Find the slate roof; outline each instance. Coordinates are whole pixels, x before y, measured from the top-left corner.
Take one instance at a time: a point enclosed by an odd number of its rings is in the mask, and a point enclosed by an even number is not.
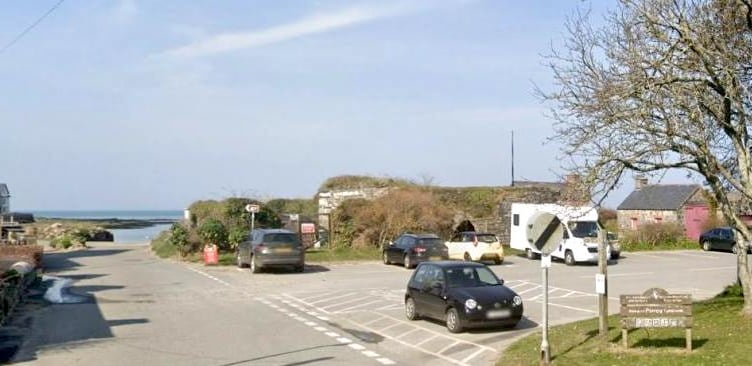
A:
[[[6,184],[4,183],[0,183],[0,197],[10,197],[10,194]]]
[[[648,185],[638,190],[633,191],[617,208],[617,210],[670,210],[672,211],[680,209],[701,187],[698,185]]]

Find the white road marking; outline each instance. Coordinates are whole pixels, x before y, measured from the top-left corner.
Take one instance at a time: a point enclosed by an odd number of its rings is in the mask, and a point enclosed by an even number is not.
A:
[[[689,269],[689,271],[695,272],[704,271],[708,271],[727,270],[732,269],[734,270],[738,267],[734,266],[727,266],[725,267],[715,267],[701,268]]]
[[[322,332],[328,331],[328,329],[324,327],[320,327],[320,326],[318,327],[314,327],[315,330]]]
[[[573,310],[590,313],[597,314],[597,311],[593,311],[595,310],[581,308],[570,306],[554,303],[549,302],[549,305],[568,309]],[[542,303],[542,301],[535,301],[538,303]]]
[[[395,362],[387,358],[378,358],[377,361],[382,364],[387,365],[392,365],[396,364]]]
[[[479,355],[480,354],[486,350],[480,349],[479,350],[470,355],[461,361],[462,363],[466,363],[468,362]]]
[[[373,304],[383,302],[383,300],[376,300],[368,302],[365,303],[339,310],[336,311],[339,313],[341,313],[354,310],[355,309]]]
[[[381,356],[377,353],[369,350],[365,351],[363,351],[362,354],[368,357],[373,358],[379,357]]]
[[[351,343],[347,346],[355,350],[361,351],[366,349],[365,347],[359,344],[355,343]]]
[[[675,252],[674,255],[678,255],[690,257],[706,259],[720,259],[721,257],[715,255],[705,254],[688,253],[684,252]]]
[[[320,316],[315,317],[323,321],[329,321],[330,319],[328,317]]]
[[[325,334],[330,337],[339,337],[340,335],[338,333],[332,332],[326,332]]]
[[[338,303],[325,306],[324,306],[321,308],[325,310],[327,309],[340,306],[344,304],[354,303],[355,302],[362,301],[362,298],[360,297],[357,298],[341,302],[338,302]]]
[[[312,327],[317,326],[317,323],[310,321],[306,322],[305,324]]]
[[[434,335],[430,337],[425,339],[422,341],[414,345],[417,348],[422,345],[429,342],[430,341],[438,337],[438,335]]]
[[[443,348],[436,353],[442,354],[452,348],[456,346],[461,343],[458,341],[455,342]]]
[[[421,330],[420,328],[417,328],[413,329],[403,333],[403,334],[396,336],[397,339],[401,338],[408,335]]]
[[[378,316],[378,318],[374,319],[362,324],[363,325],[369,325],[374,323],[380,320],[384,319],[384,317],[378,314],[374,314]]]
[[[395,323],[378,330],[378,332],[382,332],[388,329],[390,329],[398,326],[404,324],[402,323]]]
[[[307,305],[312,306],[318,303],[327,302],[338,299],[348,297],[355,295],[358,293],[352,292],[351,293],[347,293],[343,295],[332,297],[327,298],[325,299],[307,303]]]
[[[521,295],[526,293],[529,292],[541,289],[543,287],[539,285],[537,285],[533,287],[522,291],[517,292],[518,295]]]
[[[640,276],[653,275],[656,273],[652,272],[635,272],[631,273],[610,273],[606,276],[611,277],[621,277],[636,276]],[[591,279],[595,277],[592,275],[587,276],[580,276],[580,278]]]
[[[337,338],[337,341],[344,344],[352,343],[352,340],[349,339],[344,337],[339,337],[341,338]]]

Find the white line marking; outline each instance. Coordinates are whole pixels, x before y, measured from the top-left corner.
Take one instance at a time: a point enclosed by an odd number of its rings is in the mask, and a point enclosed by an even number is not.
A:
[[[598,312],[593,310],[581,308],[564,305],[549,302],[550,307],[551,306],[555,306],[572,310],[575,310],[583,312],[598,314],[596,313]],[[541,301],[536,301],[539,303],[541,303]]]
[[[718,256],[706,254],[698,254],[682,252],[676,252],[672,254],[690,257],[706,259],[719,259],[720,257]]]
[[[615,274],[610,273],[609,272],[608,277],[621,277],[636,276],[640,276],[653,275],[656,273],[652,272],[635,272],[631,273],[613,273]],[[593,274],[588,276],[580,276],[580,278],[584,278],[589,279],[594,278]]]
[[[380,355],[378,353],[368,350],[364,351],[363,350],[362,354],[368,357],[373,358],[380,357]]]
[[[329,321],[330,319],[328,317],[320,316],[315,317],[323,321]]]
[[[287,294],[284,294],[284,296],[299,302],[304,304],[305,305],[313,307],[315,307],[315,305],[311,304],[299,299]],[[328,314],[329,312],[325,310],[317,308],[317,310]]]
[[[317,293],[318,294],[311,296],[303,297],[299,298],[303,301],[309,301],[312,299],[328,297],[334,294],[342,292],[343,291],[335,291],[331,292]]]
[[[437,332],[429,329],[420,327],[411,323],[413,322],[404,321],[400,319],[387,315],[381,315],[387,318],[392,319],[395,321],[401,322],[408,325],[421,328],[423,330],[433,334],[447,338],[453,341],[458,341],[462,343],[466,343],[478,347],[483,348],[495,353],[499,352],[493,348],[484,345],[469,341],[456,337],[449,336],[444,333]],[[386,335],[383,336],[387,337],[394,338]]]
[[[317,326],[317,323],[310,321],[306,322],[305,324],[312,327]]]
[[[355,295],[357,295],[357,293],[352,292],[350,293],[346,293],[346,294],[334,297],[329,297],[323,300],[320,300],[312,302],[307,305],[312,306],[318,303],[327,302],[338,299],[348,297]]]
[[[378,330],[378,332],[382,332],[388,329],[390,329],[404,324],[402,323],[395,323]]]
[[[414,345],[416,347],[418,347],[438,337],[438,335],[434,335],[430,337],[425,339],[422,341]]]
[[[458,341],[455,342],[443,348],[437,352],[437,353],[441,354],[456,346],[461,343]]]
[[[573,295],[577,293],[576,291],[570,291],[570,292],[562,296],[561,297],[561,298],[565,298]]]
[[[348,347],[352,348],[352,349],[360,351],[365,350],[365,347],[359,344],[355,343],[352,343],[348,344]]]
[[[518,295],[521,295],[525,293],[541,289],[541,286],[539,285],[536,286],[522,291],[517,292]]]
[[[463,364],[468,362],[479,355],[480,354],[486,350],[480,349],[479,350],[470,355],[461,361]]]
[[[334,332],[326,332],[325,334],[330,337],[339,337],[339,334]]]
[[[376,303],[380,303],[384,301],[382,300],[376,300],[368,302],[365,303],[339,310],[336,311],[339,313],[341,313],[354,310],[355,309],[366,306]]]
[[[320,327],[315,327],[314,329],[321,332],[325,332],[329,330],[328,329],[324,327],[322,327],[318,326]]]
[[[396,364],[395,362],[387,358],[378,358],[377,361],[382,364],[387,365],[392,365]]]
[[[734,270],[738,267],[734,266],[727,266],[725,267],[715,267],[701,268],[689,269],[689,271],[697,272],[698,271],[708,271],[725,270],[734,269]]]
[[[378,317],[378,318],[371,320],[365,323],[362,323],[362,325],[369,325],[379,321],[383,319],[384,319],[384,317],[380,315],[376,314]]]
[[[353,303],[355,302],[362,301],[362,298],[356,298],[354,299],[349,300],[342,302],[338,302],[338,303],[325,306],[324,306],[321,308],[325,310],[327,309],[336,307],[340,306],[344,304]]]
[[[344,337],[340,337],[342,338],[337,338],[337,341],[344,344],[352,343],[352,340],[349,339]]]
[[[413,329],[403,333],[403,334],[396,336],[397,339],[401,338],[407,335],[421,330],[420,328],[417,328]]]

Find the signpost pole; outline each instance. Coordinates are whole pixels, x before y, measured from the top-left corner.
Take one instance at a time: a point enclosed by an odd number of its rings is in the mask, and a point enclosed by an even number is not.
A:
[[[607,271],[607,235],[604,229],[600,229],[601,237],[598,250],[599,257],[598,259],[599,273],[602,283],[599,287],[598,296],[599,329],[599,335],[602,341],[607,341],[608,329],[608,323],[607,316],[608,318]]]
[[[254,229],[255,219],[255,212],[252,211],[251,214],[251,231],[255,230]]]
[[[543,321],[542,327],[541,356],[541,365],[550,365],[550,347],[548,339],[548,267],[542,257],[541,259],[542,267],[542,283],[543,291],[542,314]],[[544,256],[550,258],[548,254]]]

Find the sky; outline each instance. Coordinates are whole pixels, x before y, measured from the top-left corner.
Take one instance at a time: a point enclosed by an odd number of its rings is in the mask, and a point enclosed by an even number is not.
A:
[[[545,141],[552,135],[552,121],[545,116],[546,107],[534,96],[534,86],[550,87],[552,76],[540,56],[563,42],[564,19],[579,7],[591,7],[594,15],[602,14],[615,1],[417,0],[331,1],[321,0],[211,1],[68,0],[0,55],[0,179],[10,187],[13,210],[152,209],[182,209],[195,200],[234,196],[311,198],[326,178],[347,173],[429,180],[441,186],[502,186],[511,183],[511,130],[515,137],[515,180],[555,181],[562,172],[558,144]],[[2,2],[0,6],[0,45],[8,44],[59,0]],[[615,208],[633,188],[631,180],[612,194],[605,204]]]

